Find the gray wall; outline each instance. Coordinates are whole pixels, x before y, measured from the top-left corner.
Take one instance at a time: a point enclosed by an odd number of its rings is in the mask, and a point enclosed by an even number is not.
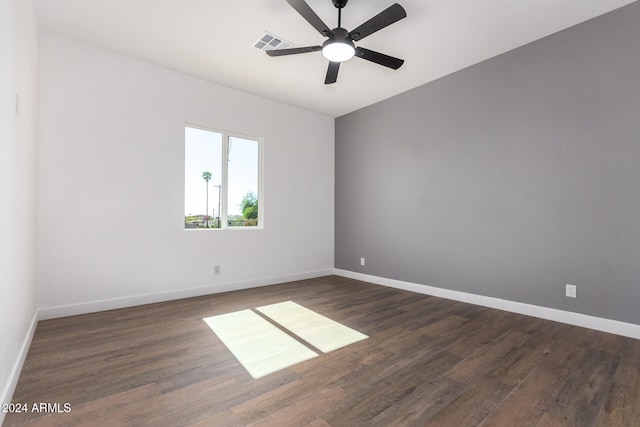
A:
[[[640,324],[640,86],[640,2],[628,6],[517,49],[408,92],[336,119],[336,268]],[[577,300],[563,296],[566,283],[577,284]],[[360,267],[360,257],[366,257],[366,266]]]

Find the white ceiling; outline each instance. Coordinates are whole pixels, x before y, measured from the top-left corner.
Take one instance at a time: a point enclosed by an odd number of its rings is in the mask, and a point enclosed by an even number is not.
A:
[[[635,1],[625,0],[396,0],[406,9],[408,17],[362,40],[360,46],[405,59],[405,63],[397,72],[356,57],[341,65],[337,84],[324,86],[327,62],[319,52],[272,58],[252,45],[266,30],[299,46],[319,45],[326,40],[283,0],[34,0],[41,29],[135,57],[200,78],[335,117],[339,116],[392,96]],[[351,30],[392,4],[395,0],[350,0],[343,12],[342,27]],[[337,10],[329,0],[306,0],[330,28],[337,26]]]

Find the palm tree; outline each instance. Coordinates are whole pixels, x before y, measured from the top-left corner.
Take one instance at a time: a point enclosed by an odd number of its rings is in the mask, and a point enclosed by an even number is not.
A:
[[[208,215],[208,183],[211,179],[212,177],[212,173],[207,171],[206,171],[202,173],[202,178],[205,180],[206,184],[206,212],[205,214],[206,228],[209,228]]]

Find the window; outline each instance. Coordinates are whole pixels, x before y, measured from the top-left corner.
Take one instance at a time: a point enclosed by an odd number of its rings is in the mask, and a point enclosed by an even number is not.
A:
[[[208,129],[188,124],[185,128],[185,192],[184,229],[207,229],[261,227],[263,223],[262,206],[260,202],[262,184],[261,175],[262,142],[260,138],[239,135],[227,132]]]

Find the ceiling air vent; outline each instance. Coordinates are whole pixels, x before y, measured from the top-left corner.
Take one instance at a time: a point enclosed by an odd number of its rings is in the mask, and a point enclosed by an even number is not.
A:
[[[290,47],[291,43],[283,39],[268,32],[265,32],[254,44],[253,46],[258,49],[265,51],[275,49],[282,49]]]

